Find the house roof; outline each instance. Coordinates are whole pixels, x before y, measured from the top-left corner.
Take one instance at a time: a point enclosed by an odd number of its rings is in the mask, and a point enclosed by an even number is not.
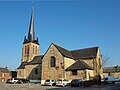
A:
[[[67,71],[78,70],[91,69],[92,71],[92,67],[89,66],[89,65],[82,61],[79,60],[77,61],[66,69]]]
[[[10,72],[9,69],[0,67],[0,72]]]
[[[74,50],[70,51],[55,44],[54,45],[59,51],[63,56],[76,59],[91,59],[92,57],[92,59],[96,57],[97,55],[98,47],[85,48],[85,49]]]
[[[28,65],[35,64],[41,64],[42,62],[43,55],[39,55],[41,56],[35,56],[32,61],[28,62],[27,65],[30,64]]]
[[[113,67],[104,67],[103,70],[104,73],[107,73],[112,72],[110,73],[115,72],[120,72],[120,66],[117,66]]]
[[[92,48],[88,48],[76,50],[71,51],[72,54],[75,59],[88,59],[95,58],[97,55],[98,47],[90,47]]]

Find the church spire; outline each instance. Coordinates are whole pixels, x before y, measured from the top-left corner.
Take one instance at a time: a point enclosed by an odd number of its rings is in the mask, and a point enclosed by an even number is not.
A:
[[[34,2],[32,2],[32,10],[30,23],[28,35],[28,37],[27,39],[25,35],[23,44],[27,43],[32,42],[39,45],[38,38],[36,40],[35,38],[34,25]]]
[[[35,39],[34,24],[34,6],[32,4],[32,11],[30,23],[28,36],[28,41],[34,41]]]

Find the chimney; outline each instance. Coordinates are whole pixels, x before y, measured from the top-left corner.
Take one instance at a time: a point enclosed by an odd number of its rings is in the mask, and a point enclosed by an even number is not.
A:
[[[5,68],[8,69],[7,65]]]

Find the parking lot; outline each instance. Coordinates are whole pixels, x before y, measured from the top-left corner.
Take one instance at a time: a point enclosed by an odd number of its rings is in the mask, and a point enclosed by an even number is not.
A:
[[[120,90],[120,84],[119,83],[117,84],[103,86],[99,86],[85,87],[72,87],[68,86],[64,87],[50,86],[42,86],[39,84],[27,83],[29,84],[0,84],[0,90]]]
[[[49,86],[42,86],[39,84],[28,83],[26,84],[0,84],[0,90],[44,90],[54,88],[60,88],[62,87],[58,87],[52,86],[53,87]]]

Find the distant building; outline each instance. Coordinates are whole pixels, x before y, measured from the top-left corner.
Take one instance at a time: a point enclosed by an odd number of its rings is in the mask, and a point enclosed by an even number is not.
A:
[[[113,76],[119,78],[120,78],[120,66],[116,65],[118,66],[108,67],[104,67],[103,70],[103,74],[102,75],[103,77],[108,76]]]
[[[11,78],[10,71],[7,67],[5,68],[0,67],[0,83],[4,83],[9,79]]]
[[[17,72],[15,71],[11,71],[11,78],[17,78]]]
[[[17,69],[17,77],[20,78],[28,78],[32,80],[41,80],[41,82],[43,82],[47,79],[53,79],[66,78],[70,80],[72,79],[76,79],[89,80],[98,75],[101,75],[103,71],[102,64],[102,59],[99,47],[93,47],[81,49],[75,50],[68,50],[57,45],[53,43],[50,45],[48,49],[44,55],[40,55],[40,52],[38,38],[35,39],[34,24],[34,9],[33,7],[32,12],[30,24],[28,36],[28,38],[24,37],[23,47],[22,50],[22,57],[20,66]]]

